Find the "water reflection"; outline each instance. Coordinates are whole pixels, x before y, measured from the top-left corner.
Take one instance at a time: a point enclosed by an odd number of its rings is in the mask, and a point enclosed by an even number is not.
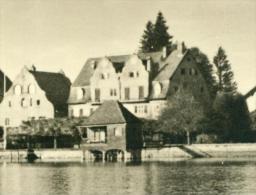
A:
[[[106,194],[116,195],[123,194],[153,195],[158,194],[186,194],[190,193],[195,194],[243,194],[254,193],[256,189],[255,183],[256,179],[256,160],[225,161],[216,159],[218,160],[195,160],[175,162],[166,162],[134,164],[114,163],[38,163],[30,164],[24,163],[18,164],[4,163],[0,163],[0,194],[17,195],[29,194],[44,195],[42,194],[63,195],[68,194],[72,195],[83,194],[89,195]]]

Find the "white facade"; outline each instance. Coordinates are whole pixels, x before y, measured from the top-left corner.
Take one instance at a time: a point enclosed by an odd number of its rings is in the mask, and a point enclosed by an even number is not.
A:
[[[40,88],[37,82],[34,77],[25,66],[17,76],[13,82],[13,84],[5,95],[3,100],[0,106],[0,126],[13,127],[19,126],[23,121],[28,120],[33,118],[37,119],[42,117],[45,118],[54,118],[54,108],[51,102],[47,98],[44,91]]]

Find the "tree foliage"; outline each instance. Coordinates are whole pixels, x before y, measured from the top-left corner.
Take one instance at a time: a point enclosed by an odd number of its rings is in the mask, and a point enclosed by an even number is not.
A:
[[[198,122],[200,121],[203,116],[203,110],[200,105],[194,98],[191,94],[178,92],[176,95],[168,100],[167,106],[162,112],[159,118],[159,122],[160,126],[159,129],[164,132],[174,133],[181,134],[186,134],[187,138],[187,143],[190,144],[190,133],[196,131]]]
[[[241,94],[223,93],[219,93],[214,101],[213,110],[207,114],[205,118],[201,122],[201,129],[203,129],[204,133],[210,134],[213,133],[219,136],[219,142],[243,142],[251,140],[248,136],[250,134],[251,126],[251,121],[246,101]]]
[[[234,80],[234,75],[231,69],[231,65],[228,60],[227,57],[225,50],[221,47],[219,47],[219,48],[216,55],[213,60],[213,62],[217,70],[217,81],[218,91],[224,92],[228,92],[235,93],[237,89],[237,85],[235,81]]]
[[[148,21],[146,25],[146,30],[145,28],[144,33],[142,36],[141,42],[141,46],[140,48],[142,52],[152,52],[161,50],[164,47],[170,48],[171,46],[171,41],[172,37],[168,32],[168,26],[166,25],[166,21],[162,13],[160,11],[157,16],[155,24],[154,24],[150,21]]]

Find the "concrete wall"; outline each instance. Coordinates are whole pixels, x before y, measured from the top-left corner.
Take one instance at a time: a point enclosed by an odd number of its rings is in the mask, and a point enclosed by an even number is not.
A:
[[[236,144],[193,144],[190,146],[189,147],[197,151],[198,150],[205,153],[209,154],[212,157],[256,157],[256,145],[255,143],[247,144],[243,144],[240,143]]]
[[[9,89],[0,105],[0,126],[4,126],[7,118],[9,119],[9,126],[14,127],[19,126],[23,120],[27,120],[33,117],[36,119],[40,118],[38,117],[53,118],[54,116],[54,108],[52,104],[46,97],[45,93],[39,86],[36,81],[34,77],[28,70],[25,66],[20,73],[16,77],[11,88]],[[21,90],[20,94],[15,92],[16,86],[20,86],[22,90]],[[34,90],[29,92],[29,86],[33,86]],[[21,102],[24,99],[23,107]],[[38,106],[37,101],[41,101]]]
[[[179,148],[177,147],[172,147],[168,148],[157,148],[143,149],[141,155],[142,161],[166,161],[174,159],[191,158],[191,155],[188,154]]]

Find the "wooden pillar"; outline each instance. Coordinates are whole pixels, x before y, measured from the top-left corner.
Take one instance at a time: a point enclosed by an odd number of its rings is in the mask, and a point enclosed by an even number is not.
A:
[[[105,151],[102,151],[102,162],[105,162]]]

